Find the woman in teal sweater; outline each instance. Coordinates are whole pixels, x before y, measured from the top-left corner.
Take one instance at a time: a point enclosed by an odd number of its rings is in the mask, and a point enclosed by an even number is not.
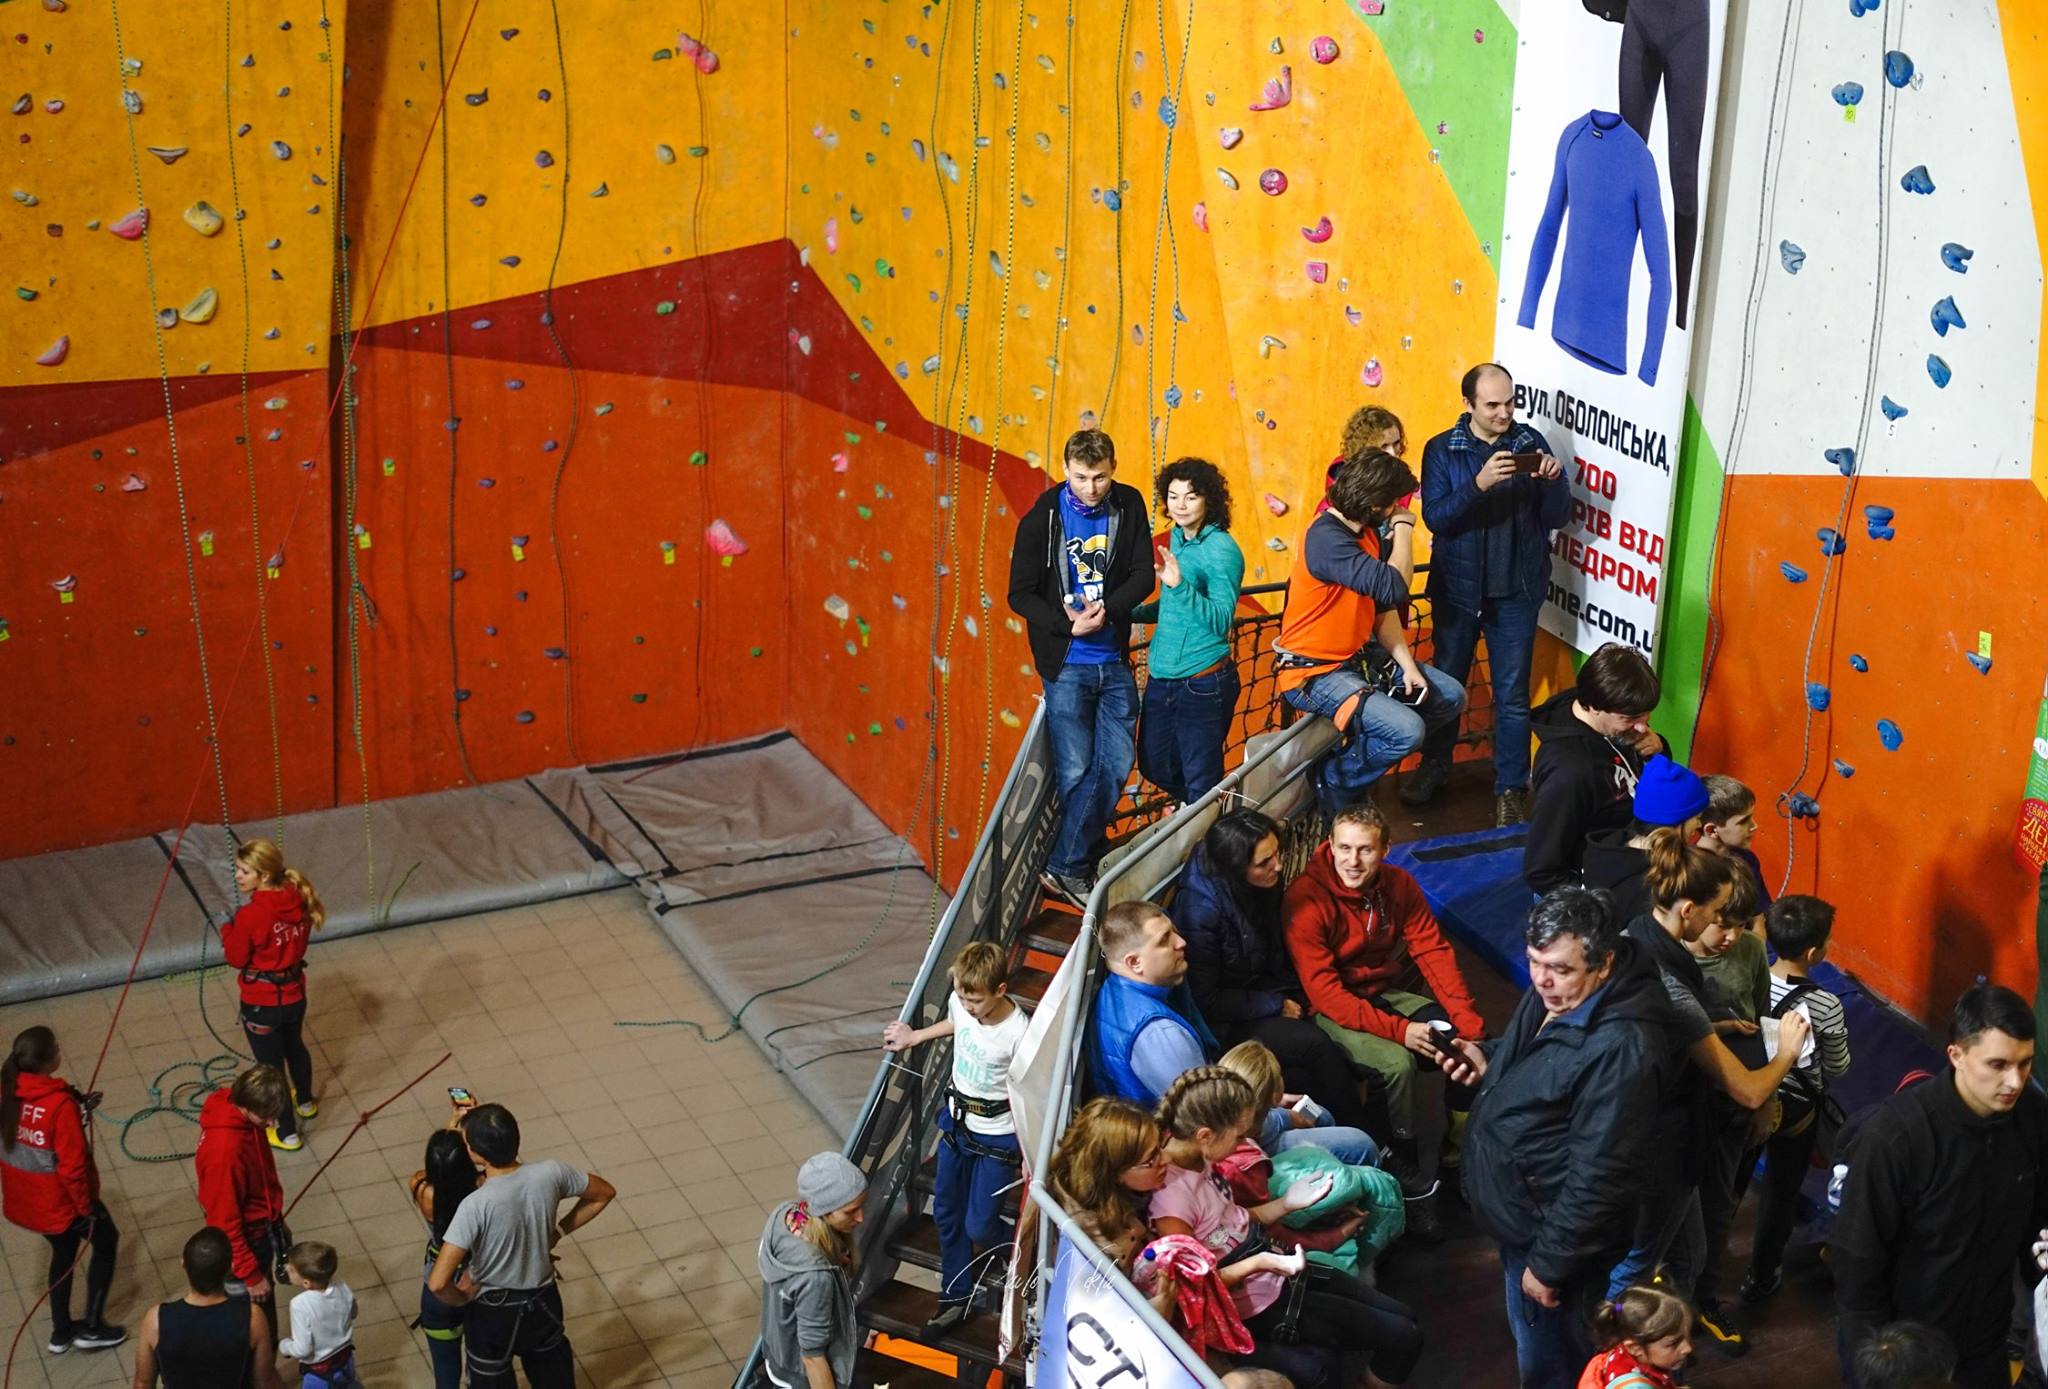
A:
[[[1222,780],[1224,740],[1239,695],[1239,678],[1230,648],[1229,633],[1244,572],[1243,554],[1230,534],[1230,493],[1220,470],[1206,459],[1184,456],[1158,473],[1154,495],[1172,524],[1166,543],[1155,554],[1161,596],[1134,609],[1133,621],[1156,624],[1148,652],[1148,676],[1141,709],[1138,764],[1144,777],[1183,805],[1199,797]]]

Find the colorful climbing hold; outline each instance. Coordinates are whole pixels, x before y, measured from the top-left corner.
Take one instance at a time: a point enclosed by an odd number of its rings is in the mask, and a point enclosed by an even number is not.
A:
[[[1853,653],[1848,658],[1851,668],[1858,673],[1867,673],[1869,669],[1869,664],[1866,658],[1859,654]]]
[[[1789,816],[1796,819],[1817,819],[1820,814],[1820,804],[1812,795],[1802,792],[1793,792],[1786,797],[1786,809]]]
[[[1198,201],[1193,206],[1190,213],[1191,219],[1198,230],[1205,232],[1209,230],[1208,210],[1205,201]]]
[[[1853,107],[1860,103],[1865,91],[1861,84],[1853,81],[1846,81],[1835,86],[1832,90],[1832,97],[1838,105],[1847,108]]]
[[[1891,50],[1886,53],[1883,60],[1884,75],[1888,83],[1895,88],[1904,88],[1912,79],[1915,70],[1913,61],[1907,54],[1898,50]]]
[[[1121,192],[1115,188],[1109,188],[1102,191],[1102,202],[1105,208],[1113,213],[1121,209]]]
[[[1822,528],[1817,533],[1821,548],[1821,552],[1824,557],[1830,557],[1842,554],[1846,548],[1846,539],[1832,528]]]
[[[1855,767],[1839,759],[1834,759],[1832,765],[1834,772],[1843,779],[1852,778],[1855,774]]]
[[[1975,255],[1973,250],[1959,243],[1944,243],[1940,250],[1940,257],[1945,267],[1958,274],[1966,274],[1968,270],[1968,261]]]
[[[1336,40],[1324,34],[1313,39],[1310,46],[1311,58],[1318,64],[1325,65],[1334,62],[1341,52]]]
[[[146,207],[140,207],[110,224],[106,229],[112,234],[125,240],[139,240],[148,228],[149,214]]]
[[[1314,227],[1305,227],[1300,230],[1303,238],[1312,244],[1322,244],[1328,241],[1333,234],[1333,224],[1330,218],[1326,215],[1320,217]]]
[[[149,146],[146,151],[167,165],[171,165],[184,156],[189,152],[188,147],[171,147]]]
[[[210,237],[217,234],[224,224],[221,214],[209,204],[202,200],[195,203],[184,211],[183,220],[195,231],[201,235]]]
[[[1226,169],[1219,166],[1216,171],[1219,180],[1227,190],[1238,191],[1239,183],[1235,176]]]
[[[1292,85],[1291,66],[1283,65],[1278,78],[1269,78],[1264,84],[1261,100],[1250,105],[1251,111],[1260,112],[1281,109],[1290,104],[1292,99]]]
[[[204,289],[179,311],[179,317],[186,323],[203,324],[210,321],[215,314],[218,304],[218,294],[212,287]]]
[[[655,147],[655,155],[659,163],[667,165],[675,163],[675,153],[672,147],[664,143],[658,143]]]
[[[38,366],[53,367],[62,364],[67,358],[71,343],[70,337],[61,336],[34,360]]]
[[[1271,196],[1277,196],[1283,193],[1288,186],[1288,179],[1284,172],[1277,168],[1269,168],[1261,172],[1259,183],[1262,191]]]
[[[1369,387],[1377,388],[1382,384],[1384,375],[1382,365],[1376,357],[1369,357],[1364,364],[1360,372],[1361,381]]]
[[[1988,675],[1992,667],[1992,659],[1977,652],[1965,652],[1965,657],[1971,666],[1977,670],[1980,675]]]
[[[1806,701],[1815,712],[1825,712],[1829,706],[1831,698],[1831,692],[1825,685],[1813,682],[1809,682],[1804,685]]]
[[[1824,450],[1824,457],[1828,463],[1832,465],[1845,477],[1851,476],[1855,470],[1856,458],[1854,448],[1844,446]]]
[[[1223,127],[1219,133],[1219,141],[1223,149],[1228,150],[1236,148],[1243,138],[1244,133],[1241,127]]]
[[[1906,191],[1921,195],[1931,195],[1935,190],[1935,186],[1925,165],[1916,165],[1907,171],[1900,179],[1901,187]]]
[[[1264,495],[1263,499],[1269,511],[1275,516],[1285,516],[1289,510],[1289,503],[1272,492],[1268,491]]]
[[[1888,396],[1882,396],[1880,402],[1881,411],[1887,420],[1896,421],[1906,416],[1909,412],[1907,408],[1894,401]]]
[[[1327,263],[1322,261],[1308,261],[1305,267],[1307,277],[1312,283],[1321,284],[1326,282],[1328,270]]]
[[[273,140],[271,147],[273,155],[281,161],[288,161],[292,155],[292,148],[284,140]]]
[[[1896,515],[1893,508],[1877,505],[1866,505],[1864,509],[1867,531],[1871,539],[1888,541],[1894,538],[1895,532],[1890,523]]]
[[[1792,564],[1788,561],[1781,561],[1779,567],[1781,575],[1789,582],[1796,584],[1805,582],[1808,577],[1806,571]]]
[[[1930,378],[1938,388],[1947,388],[1952,378],[1952,371],[1944,359],[1937,355],[1931,353],[1926,359],[1926,367]]]
[[[1876,726],[1882,745],[1889,751],[1896,751],[1903,743],[1903,733],[1897,724],[1888,719],[1878,719]]]
[[[1956,305],[1953,296],[1946,296],[1935,304],[1930,313],[1930,322],[1938,336],[1946,336],[1950,328],[1963,329],[1968,326]]]
[[[554,158],[550,152],[544,149],[536,152],[534,156],[534,162],[537,167],[544,169],[553,166]]]
[[[1805,253],[1803,249],[1788,240],[1781,240],[1779,247],[1781,265],[1787,273],[1797,274],[1803,266]]]

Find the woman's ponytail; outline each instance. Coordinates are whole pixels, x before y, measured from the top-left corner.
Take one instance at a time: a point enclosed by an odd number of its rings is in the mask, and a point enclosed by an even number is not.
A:
[[[283,878],[298,894],[312,930],[318,931],[325,922],[325,910],[312,884],[298,869],[289,867],[283,870]]]
[[[1650,834],[1644,848],[1647,860],[1646,882],[1656,907],[1667,910],[1680,901],[1708,903],[1734,882],[1737,861],[1686,842],[1679,827],[1660,827]]]
[[[53,1068],[57,1053],[57,1044],[53,1030],[37,1024],[17,1035],[5,1060],[0,1062],[0,1148],[11,1150],[15,1147],[19,1125],[18,1104],[18,1080],[21,1073],[44,1074]]]
[[[1160,1127],[1173,1138],[1190,1139],[1202,1128],[1220,1132],[1245,1122],[1257,1108],[1257,1098],[1250,1084],[1235,1072],[1216,1064],[1189,1069],[1176,1079],[1161,1098],[1155,1116]]]

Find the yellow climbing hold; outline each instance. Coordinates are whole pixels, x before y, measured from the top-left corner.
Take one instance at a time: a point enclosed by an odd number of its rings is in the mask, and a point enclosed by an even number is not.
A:
[[[183,218],[190,227],[201,235],[209,237],[216,235],[225,223],[222,215],[202,199],[184,211]]]
[[[179,317],[186,323],[203,324],[211,320],[218,308],[218,295],[215,289],[210,287],[203,290],[179,312]]]
[[[1022,727],[1022,722],[1018,715],[1008,708],[1003,708],[999,713],[998,717],[1005,727],[1014,729]]]

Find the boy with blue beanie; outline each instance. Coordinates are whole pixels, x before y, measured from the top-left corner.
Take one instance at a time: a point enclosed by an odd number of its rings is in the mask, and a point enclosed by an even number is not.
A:
[[[1633,796],[1631,824],[1626,828],[1595,833],[1587,841],[1584,872],[1586,886],[1604,888],[1613,895],[1617,920],[1627,922],[1650,910],[1650,895],[1645,880],[1648,861],[1644,849],[1651,831],[1661,827],[1679,826],[1683,840],[1693,841],[1710,801],[1705,781],[1690,769],[1659,752],[1645,762]]]

